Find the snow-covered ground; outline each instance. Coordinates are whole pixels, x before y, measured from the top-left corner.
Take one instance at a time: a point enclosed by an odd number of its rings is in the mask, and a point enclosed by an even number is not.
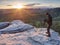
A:
[[[10,22],[10,25],[5,28],[1,29],[0,30],[0,45],[60,45],[60,38],[59,34],[51,29],[50,28],[51,36],[52,37],[46,37],[47,34],[44,32],[46,32],[46,28],[36,28],[31,25],[27,24],[26,24],[23,22],[19,20],[17,20]],[[1,24],[1,23],[0,22],[0,24]],[[5,26],[5,23],[4,24]],[[15,32],[15,33],[14,34],[14,32]]]

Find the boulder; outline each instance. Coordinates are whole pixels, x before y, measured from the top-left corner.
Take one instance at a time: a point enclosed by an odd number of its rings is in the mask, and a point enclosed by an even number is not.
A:
[[[26,31],[34,28],[32,25],[26,24],[19,20],[15,20],[17,21],[12,21],[10,26],[9,24],[9,26],[5,28],[0,30],[0,32],[5,33],[14,33]]]
[[[0,29],[2,29],[7,27],[11,24],[8,22],[0,22]]]

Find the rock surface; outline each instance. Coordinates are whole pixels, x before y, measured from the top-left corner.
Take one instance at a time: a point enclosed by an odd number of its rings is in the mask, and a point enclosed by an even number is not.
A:
[[[2,29],[7,27],[11,24],[8,22],[0,22],[0,29]]]
[[[50,29],[51,37],[46,37],[47,34],[45,33],[46,32],[46,28],[36,28],[28,24],[23,23],[22,21],[17,20],[10,22],[12,24],[7,27],[3,29],[0,29],[0,45],[60,45],[60,37],[59,34],[51,29]],[[21,32],[18,33],[18,32],[17,33],[13,33],[15,31],[23,30],[24,29],[25,31]],[[4,32],[6,33],[4,34]],[[18,30],[18,29],[20,29]],[[10,32],[10,33],[9,33]],[[11,33],[12,32],[12,33]]]
[[[0,29],[0,32],[5,34],[6,33],[12,33],[21,32],[35,28],[31,25],[27,24],[26,24],[19,20],[15,20],[11,22],[10,21],[10,25],[3,29]],[[5,25],[7,24],[5,23],[4,23]],[[1,27],[1,26],[0,25],[0,27]],[[3,27],[2,26],[2,28],[3,28]]]

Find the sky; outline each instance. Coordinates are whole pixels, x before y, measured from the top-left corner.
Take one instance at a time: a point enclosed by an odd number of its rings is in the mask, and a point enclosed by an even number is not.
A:
[[[12,8],[13,5],[19,4],[23,4],[24,6],[31,7],[36,7],[34,6],[38,7],[43,6],[56,7],[60,7],[60,0],[0,0],[0,9],[11,8]]]

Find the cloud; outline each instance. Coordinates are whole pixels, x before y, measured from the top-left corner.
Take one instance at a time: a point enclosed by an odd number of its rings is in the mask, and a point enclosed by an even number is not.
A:
[[[5,5],[8,6],[13,6],[11,5]]]
[[[40,3],[33,3],[31,4],[27,4],[23,6],[31,6],[40,5]]]

